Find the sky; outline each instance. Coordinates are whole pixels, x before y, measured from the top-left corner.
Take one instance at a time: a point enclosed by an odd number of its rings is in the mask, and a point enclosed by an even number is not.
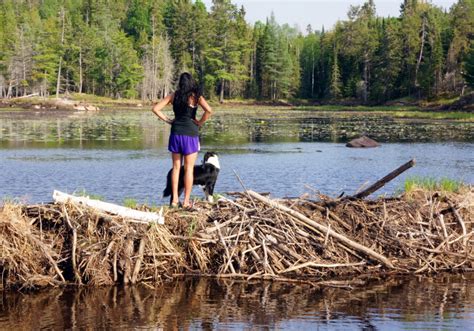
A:
[[[242,4],[246,10],[246,21],[252,24],[259,20],[264,22],[273,10],[277,23],[282,24],[287,23],[292,26],[297,25],[303,33],[306,29],[306,25],[311,24],[313,30],[320,30],[323,25],[326,30],[330,30],[337,21],[346,19],[348,10],[350,5],[358,5],[363,4],[366,0],[276,0],[232,0],[239,8]],[[395,17],[399,16],[400,6],[403,0],[374,0],[376,7],[378,16],[386,17],[390,16]],[[432,4],[448,9],[457,1],[455,0],[431,0]],[[209,11],[212,4],[212,0],[203,0]]]

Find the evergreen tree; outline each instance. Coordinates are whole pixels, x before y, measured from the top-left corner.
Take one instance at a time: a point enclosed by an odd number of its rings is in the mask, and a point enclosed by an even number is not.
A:
[[[333,59],[331,73],[330,95],[333,98],[337,99],[341,97],[342,93],[341,78],[338,62],[338,55],[337,48],[335,45],[333,54]]]
[[[474,30],[474,0],[459,0],[451,9],[449,14],[451,19],[452,38],[449,47],[446,64],[447,68],[445,85],[446,89],[457,92],[461,91],[464,85],[461,74],[462,68],[462,62],[469,50],[470,41]]]
[[[470,50],[467,54],[464,65],[464,73],[463,71],[464,78],[469,87],[474,88],[474,42],[471,42],[471,45]]]
[[[211,9],[212,28],[210,39],[210,44],[206,53],[206,60],[218,86],[219,94],[219,100],[223,102],[225,90],[230,91],[230,83],[247,79],[246,72],[247,67],[241,61],[242,52],[247,48],[246,44],[242,45],[239,41],[239,28],[238,22],[239,13],[235,5],[232,4],[230,0],[213,0],[213,5]]]
[[[371,95],[371,99],[377,102],[381,102],[399,97],[400,93],[398,81],[401,73],[402,55],[402,47],[400,29],[400,21],[395,18],[391,19],[384,19],[380,24],[381,33],[379,39],[379,46],[375,54],[375,59],[371,85],[372,86]]]

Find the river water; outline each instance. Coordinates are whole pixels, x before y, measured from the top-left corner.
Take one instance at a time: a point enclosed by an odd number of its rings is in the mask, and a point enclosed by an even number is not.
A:
[[[296,284],[263,282],[221,281],[205,279],[186,279],[168,283],[155,289],[143,286],[125,288],[117,287],[53,289],[30,294],[6,293],[0,298],[0,330],[104,329],[207,330],[279,329],[284,330],[472,330],[474,326],[474,275],[438,276],[434,278],[399,277],[371,283],[355,288],[318,287],[305,284]]]
[[[3,292],[0,298],[0,330],[75,329],[300,329],[421,330],[474,329],[474,275],[439,275],[429,278],[401,277],[382,280],[354,288],[321,287],[305,284],[184,279],[153,288],[142,286],[127,288],[114,287],[53,289],[32,293]],[[376,194],[392,194],[401,189],[406,176],[448,177],[470,183],[474,183],[474,122],[394,119],[387,115],[367,113],[334,113],[272,110],[264,111],[219,111],[202,130],[201,139],[203,150],[219,152],[221,171],[215,191],[220,192],[243,190],[234,173],[239,174],[246,186],[255,190],[271,192],[275,197],[294,196],[317,190],[329,195],[350,194],[362,186],[374,181],[414,157],[418,164]],[[84,191],[101,196],[104,200],[122,203],[126,197],[156,205],[166,203],[161,197],[165,176],[171,164],[166,147],[169,127],[156,119],[150,112],[118,110],[91,115],[57,111],[0,111],[0,198],[28,203],[49,202],[54,188],[71,193]],[[383,144],[375,149],[348,149],[344,142],[365,133]],[[198,197],[203,197],[197,188],[192,192]]]
[[[406,176],[448,177],[470,183],[474,182],[474,122],[393,119],[387,116],[368,113],[317,113],[305,111],[288,111],[271,110],[258,112],[228,111],[218,113],[202,130],[201,140],[203,151],[216,151],[220,154],[221,171],[215,192],[243,190],[235,174],[241,177],[246,186],[258,191],[270,191],[275,197],[296,196],[316,190],[329,195],[352,194],[360,187],[376,180],[412,158],[416,158],[417,166],[390,183],[376,194],[392,193],[402,188]],[[0,177],[0,197],[33,203],[50,201],[52,191],[56,189],[71,193],[86,192],[120,204],[126,198],[157,205],[165,203],[161,198],[166,176],[171,164],[166,145],[170,127],[158,120],[151,112],[122,110],[90,115],[61,112],[32,112],[26,111],[0,112],[0,169],[4,175]],[[377,149],[350,149],[345,147],[345,141],[365,133],[383,143]],[[193,192],[198,198],[203,196],[197,187]]]

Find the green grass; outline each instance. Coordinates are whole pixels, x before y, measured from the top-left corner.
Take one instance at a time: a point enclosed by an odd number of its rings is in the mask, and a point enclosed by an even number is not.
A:
[[[73,100],[91,104],[96,105],[105,105],[126,104],[135,105],[142,104],[143,106],[144,102],[139,99],[115,99],[108,97],[99,96],[90,94],[78,93],[70,93],[69,98]]]
[[[74,192],[73,191],[73,195],[79,196],[88,197],[91,199],[102,201],[106,200],[105,199],[104,196],[96,194],[95,194],[88,192],[84,189],[81,189]]]
[[[340,112],[369,112],[399,118],[409,118],[432,119],[439,120],[446,119],[451,120],[474,121],[474,113],[464,112],[451,112],[435,111],[423,110],[422,108],[414,106],[349,106],[327,105],[323,105],[321,106],[303,106],[293,107],[294,110],[311,111]]]
[[[419,111],[396,111],[393,113],[391,113],[392,116],[402,118],[410,118],[433,119],[437,119],[441,120],[442,119],[455,120],[470,121],[474,121],[474,113],[462,112],[441,112]]]
[[[447,178],[436,179],[432,177],[427,177],[413,176],[406,179],[403,185],[406,193],[414,192],[412,191],[419,189],[431,191],[454,192],[459,192],[461,188],[467,185],[461,181],[453,179]]]
[[[292,108],[298,110],[323,111],[347,111],[370,112],[384,112],[405,111],[418,111],[422,109],[416,106],[366,106],[360,105],[356,106],[334,105],[322,105],[318,106],[297,106]]]
[[[197,228],[197,220],[194,216],[189,224],[188,229],[188,236],[191,237],[193,236]]]
[[[138,203],[136,199],[128,197],[125,197],[123,201],[123,206],[130,208],[136,208],[138,205]]]

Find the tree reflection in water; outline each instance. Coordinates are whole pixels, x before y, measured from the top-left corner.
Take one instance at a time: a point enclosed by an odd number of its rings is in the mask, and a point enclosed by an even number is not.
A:
[[[424,329],[435,328],[467,327],[474,322],[474,290],[472,286],[474,275],[459,276],[439,275],[433,278],[393,278],[378,282],[372,282],[357,288],[318,287],[307,284],[294,284],[253,281],[247,282],[241,281],[188,278],[171,282],[155,289],[145,286],[123,288],[117,287],[52,289],[30,294],[4,293],[0,302],[0,329],[21,329],[118,328],[199,329],[302,328],[317,325],[324,328],[376,329],[385,328],[403,329],[416,327]]]

